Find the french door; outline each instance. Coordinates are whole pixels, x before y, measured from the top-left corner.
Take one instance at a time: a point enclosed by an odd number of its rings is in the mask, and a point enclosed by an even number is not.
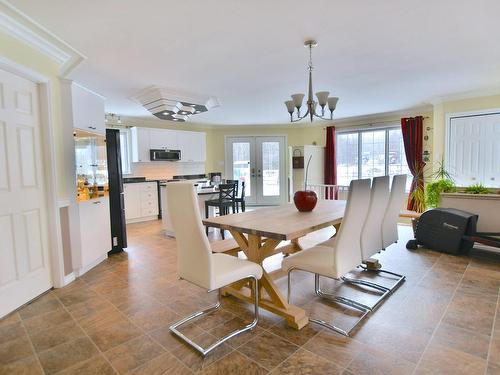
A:
[[[286,145],[285,137],[280,136],[230,137],[226,137],[226,177],[234,180],[245,181],[245,199],[247,204],[260,205],[278,205],[286,202],[286,191],[285,150]]]
[[[0,69],[0,318],[52,287],[49,257],[45,179],[43,164],[41,126],[39,115],[38,87],[35,83]]]

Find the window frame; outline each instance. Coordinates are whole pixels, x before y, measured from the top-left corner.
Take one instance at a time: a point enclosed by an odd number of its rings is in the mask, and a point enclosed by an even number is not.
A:
[[[338,139],[339,135],[358,134],[357,145],[357,161],[358,159],[357,168],[358,166],[357,175],[357,179],[362,179],[362,143],[363,133],[379,131],[385,131],[385,155],[384,172],[387,177],[389,174],[389,132],[392,130],[400,130],[399,124],[390,125],[377,127],[370,127],[368,128],[364,127],[353,129],[348,129],[344,130],[340,129],[336,132],[335,137],[335,142],[338,146]],[[336,160],[338,160],[338,147],[336,147]],[[406,157],[406,155],[401,155],[401,157]],[[403,145],[403,151],[404,149],[404,143]]]

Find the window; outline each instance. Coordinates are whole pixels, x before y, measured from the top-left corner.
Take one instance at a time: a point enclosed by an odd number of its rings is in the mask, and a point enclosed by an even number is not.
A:
[[[371,130],[363,130],[337,133],[336,143],[337,147],[337,185],[348,186],[352,180],[362,178],[370,178],[387,175],[392,176],[398,174],[408,174],[407,185],[407,191],[410,188],[412,177],[407,165],[401,130],[397,127],[390,127],[390,128]]]
[[[130,137],[128,129],[126,130],[120,130],[120,152],[121,156],[122,174],[131,174],[131,169],[130,146]]]

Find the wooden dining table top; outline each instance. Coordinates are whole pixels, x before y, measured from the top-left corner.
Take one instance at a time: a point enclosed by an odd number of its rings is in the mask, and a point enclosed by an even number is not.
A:
[[[212,227],[249,234],[281,240],[291,240],[299,238],[311,232],[330,226],[340,224],[344,214],[346,201],[340,200],[320,200],[312,212],[299,212],[293,203],[276,206],[268,207],[240,213],[225,215],[203,219],[203,223]]]

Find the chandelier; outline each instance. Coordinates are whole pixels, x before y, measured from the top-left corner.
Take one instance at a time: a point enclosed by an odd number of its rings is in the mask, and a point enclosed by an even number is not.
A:
[[[336,108],[337,103],[339,99],[338,97],[329,97],[329,91],[321,91],[316,93],[317,102],[313,100],[312,75],[312,71],[314,68],[312,62],[312,48],[317,46],[317,41],[313,40],[307,40],[304,44],[305,48],[309,48],[309,64],[308,62],[309,79],[307,105],[307,110],[305,114],[301,116],[301,108],[305,94],[295,94],[291,95],[292,100],[285,101],[285,104],[290,115],[290,121],[295,122],[299,121],[309,116],[311,123],[315,117],[326,120],[332,120],[333,116],[333,112]],[[325,108],[327,104],[330,112],[329,118],[325,116]],[[316,113],[317,104],[319,104],[321,108],[321,114]],[[295,118],[294,117],[295,108],[297,110]]]

